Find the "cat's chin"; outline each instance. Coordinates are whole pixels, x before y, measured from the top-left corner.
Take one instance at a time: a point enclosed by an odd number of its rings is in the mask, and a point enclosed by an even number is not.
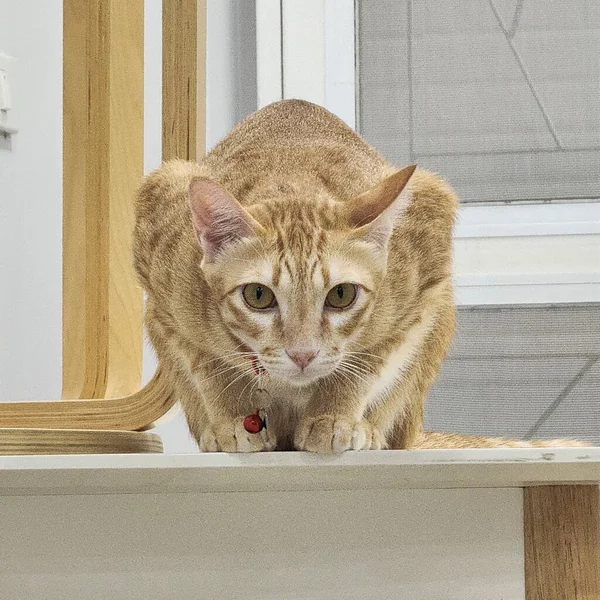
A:
[[[296,377],[291,378],[287,378],[287,382],[291,387],[301,388],[306,387],[315,383],[323,376],[311,376],[301,375]]]
[[[269,371],[274,378],[283,384],[290,387],[299,388],[307,387],[315,383],[326,375],[321,373],[315,374],[311,374],[299,373],[290,375],[290,374],[277,373],[272,371]]]

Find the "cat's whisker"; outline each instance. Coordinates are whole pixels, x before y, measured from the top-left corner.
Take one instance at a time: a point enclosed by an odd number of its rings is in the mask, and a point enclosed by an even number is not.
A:
[[[368,378],[375,378],[379,375],[378,374],[377,370],[366,368],[364,366],[355,364],[351,364],[347,366],[349,366],[356,371],[356,372],[361,374]]]
[[[370,383],[366,378],[362,372],[355,369],[355,366],[346,363],[342,363],[338,369],[340,372],[344,372],[352,375],[363,382],[369,385]]]
[[[248,399],[251,399],[253,390],[256,386],[258,384],[259,378],[251,379],[244,387],[240,393],[238,397],[238,409],[240,409],[245,399],[244,393],[250,384],[252,386],[248,395]]]
[[[217,361],[226,362],[231,359],[249,357],[256,355],[252,352],[248,352],[246,353],[238,353],[230,354],[213,358],[198,364],[194,364],[194,369],[198,369],[198,368]]]
[[[228,389],[235,383],[244,377],[248,375],[252,375],[254,372],[252,366],[251,368],[241,373],[230,382],[216,397],[212,399],[212,402],[216,402],[225,392]]]
[[[342,371],[336,371],[332,374],[337,381],[347,382],[351,384],[355,383],[354,382],[351,377]]]
[[[361,375],[368,376],[372,376],[373,374],[372,372],[367,370],[360,366],[352,363],[346,362],[345,362],[341,364],[341,367]]]
[[[376,376],[379,370],[369,363],[355,358],[346,362],[368,375]]]
[[[210,375],[210,376],[203,379],[197,382],[198,386],[205,382],[216,377],[223,375],[233,370],[238,370],[243,368],[244,364],[234,364],[222,369],[217,372]],[[253,367],[250,367],[249,371],[253,371]],[[242,369],[245,370],[247,369]]]
[[[241,352],[237,351],[237,349],[244,346],[243,342],[236,346],[232,352],[225,355],[215,357],[211,359],[204,361],[201,363],[194,365],[194,368],[198,368],[207,364],[221,360],[221,361],[234,356],[241,355],[245,355],[254,354],[251,352]]]
[[[192,372],[195,372],[201,369],[201,367],[205,367],[205,366],[218,361],[227,365],[233,365],[237,364],[231,361],[238,359],[246,359],[254,357],[254,353],[250,352],[246,354],[229,354],[208,360],[201,363],[195,364],[192,367]]]
[[[349,351],[348,351],[344,354],[355,356],[361,356],[359,357],[366,356],[371,357],[382,361],[386,360],[384,358],[378,355],[370,353],[365,352]]]

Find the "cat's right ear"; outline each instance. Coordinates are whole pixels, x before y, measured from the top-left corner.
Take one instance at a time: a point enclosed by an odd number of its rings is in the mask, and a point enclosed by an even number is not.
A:
[[[226,247],[243,239],[257,235],[262,228],[245,209],[224,189],[212,180],[198,178],[192,181],[189,188],[189,197],[192,219],[197,238],[204,253],[205,260],[210,262],[215,260]]]
[[[344,206],[347,220],[350,225],[355,228],[354,237],[368,241],[380,247],[385,247],[399,218],[410,203],[412,198],[412,193],[408,184],[411,177],[416,169],[416,165],[411,165],[390,175],[373,188],[346,202]]]

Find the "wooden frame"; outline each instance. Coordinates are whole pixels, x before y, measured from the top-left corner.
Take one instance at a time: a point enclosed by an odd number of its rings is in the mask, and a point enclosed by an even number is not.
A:
[[[141,390],[142,326],[142,292],[134,278],[131,256],[131,234],[133,226],[133,195],[143,173],[143,0],[89,0],[64,0],[64,116],[63,369],[63,401],[0,402],[0,428],[75,429],[100,430],[143,431],[165,414],[175,401],[159,373]],[[206,0],[163,0],[163,158],[179,157],[194,160],[202,155],[205,145],[205,50]]]
[[[139,390],[141,383],[143,294],[135,280],[131,257],[131,242],[134,219],[132,199],[143,171],[143,1],[95,0],[84,2],[65,0],[63,34],[63,303],[63,398],[101,398],[127,395]]]
[[[559,485],[552,486],[529,487],[524,489],[525,576],[526,600],[600,600],[600,488],[596,486]]]
[[[162,98],[162,160],[177,158],[193,161],[199,160],[205,154],[206,142],[206,0],[163,0],[162,59],[163,63]]]

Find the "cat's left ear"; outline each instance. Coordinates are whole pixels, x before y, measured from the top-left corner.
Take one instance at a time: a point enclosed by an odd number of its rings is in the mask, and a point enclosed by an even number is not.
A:
[[[192,181],[189,188],[189,200],[194,228],[199,242],[203,250],[205,260],[212,261],[228,246],[245,238],[253,237],[263,229],[250,214],[223,188],[214,181],[199,178]]]
[[[390,238],[397,220],[410,203],[412,198],[411,190],[407,185],[416,168],[415,164],[394,173],[369,190],[346,202],[344,206],[347,221],[355,230],[353,237],[369,241],[381,247],[385,247]]]

